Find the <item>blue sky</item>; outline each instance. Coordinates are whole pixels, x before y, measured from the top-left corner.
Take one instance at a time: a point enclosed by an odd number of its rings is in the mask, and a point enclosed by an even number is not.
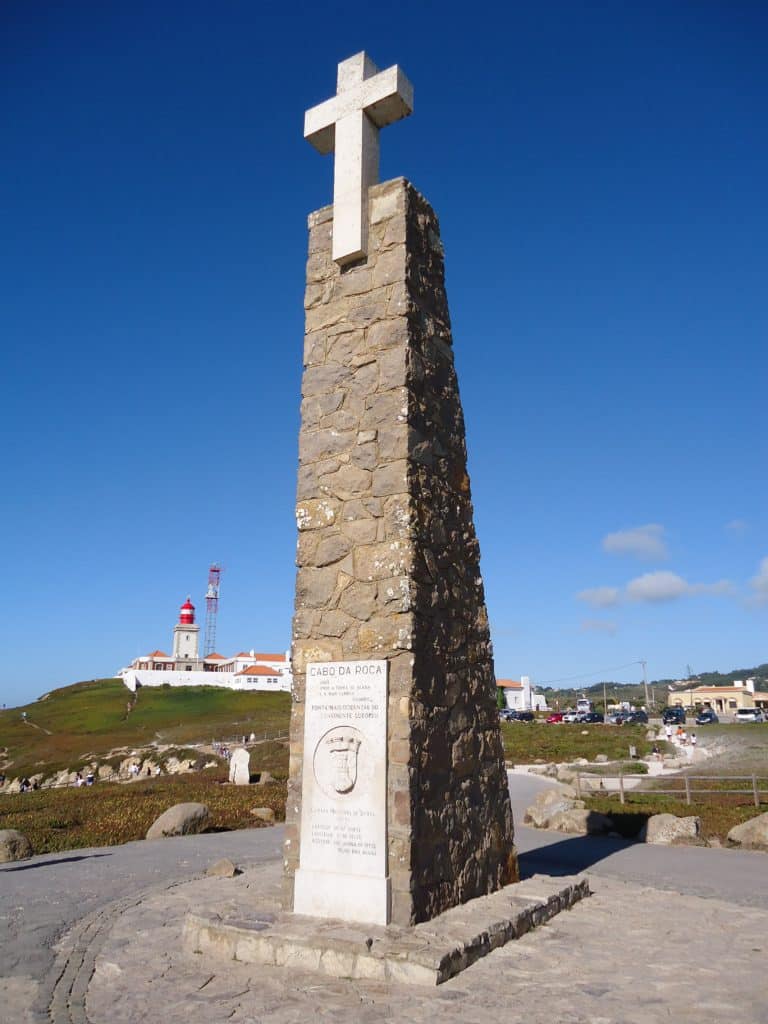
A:
[[[364,48],[381,67],[399,62],[415,86],[415,114],[382,132],[382,179],[404,174],[427,196],[441,218],[457,364],[466,418],[474,503],[499,676],[602,679],[606,668],[646,658],[650,679],[768,661],[768,561],[765,406],[766,344],[768,8],[760,2],[451,3],[323,4],[308,10],[249,2],[5,1],[0,12],[0,93],[4,127],[0,159],[0,413],[4,458],[0,528],[3,550],[1,701],[17,703],[74,680],[110,674],[141,652],[168,647],[179,605],[190,592],[201,613],[208,563],[224,563],[217,647],[224,652],[288,647],[294,583],[294,511],[307,213],[331,201],[332,159],[320,157],[302,138],[303,111],[334,93],[336,62]],[[642,670],[632,665],[607,676],[634,682]]]

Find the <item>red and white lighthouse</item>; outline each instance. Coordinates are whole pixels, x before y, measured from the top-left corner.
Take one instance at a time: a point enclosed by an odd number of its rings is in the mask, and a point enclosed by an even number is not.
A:
[[[199,667],[199,627],[195,622],[195,608],[188,595],[185,603],[181,605],[178,623],[174,626],[173,639],[173,657],[176,663],[176,670],[193,670]]]

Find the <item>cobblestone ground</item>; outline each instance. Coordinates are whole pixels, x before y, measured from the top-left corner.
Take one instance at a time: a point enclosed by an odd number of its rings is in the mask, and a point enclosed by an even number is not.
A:
[[[454,1022],[523,1021],[527,1024],[654,1024],[671,1021],[701,1024],[757,1024],[768,1019],[768,911],[661,891],[592,876],[593,896],[538,930],[482,959],[456,978],[434,989],[337,979],[283,969],[208,960],[181,952],[181,927],[186,910],[229,910],[248,902],[267,909],[277,897],[280,867],[277,862],[248,871],[237,879],[205,879],[183,884],[120,909],[101,938],[87,995],[88,1019],[94,1024],[131,1024],[143,1020],[162,1020],[163,1024],[262,1024],[306,1024],[310,1020],[344,1022]]]

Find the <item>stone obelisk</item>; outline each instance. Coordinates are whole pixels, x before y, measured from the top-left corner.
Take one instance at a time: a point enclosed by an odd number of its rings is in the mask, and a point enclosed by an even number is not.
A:
[[[414,924],[518,879],[512,819],[496,703],[495,676],[467,470],[464,422],[455,371],[438,220],[428,203],[404,178],[376,184],[379,128],[411,112],[413,90],[398,67],[379,72],[362,53],[339,65],[339,95],[307,113],[305,135],[323,152],[336,152],[335,204],[310,215],[297,508],[298,542],[293,647],[294,694],[285,850],[285,906],[300,913],[376,923]]]

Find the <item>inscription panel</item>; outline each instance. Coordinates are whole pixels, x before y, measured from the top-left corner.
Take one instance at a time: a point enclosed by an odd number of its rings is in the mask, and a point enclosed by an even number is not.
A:
[[[307,665],[300,868],[350,875],[384,877],[386,873],[386,767],[387,661],[320,662]]]

